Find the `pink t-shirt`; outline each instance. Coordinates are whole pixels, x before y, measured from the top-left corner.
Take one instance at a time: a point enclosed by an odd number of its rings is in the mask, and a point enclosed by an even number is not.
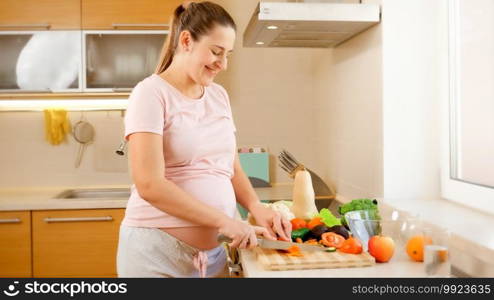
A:
[[[192,99],[187,97],[161,77],[156,74],[152,74],[137,84],[130,95],[125,118],[125,137],[137,132],[149,132],[162,135],[165,164],[165,178],[173,182],[196,199],[216,208],[233,218],[236,208],[236,200],[231,181],[233,174],[233,165],[236,146],[235,129],[228,96],[224,88],[214,82],[206,87],[203,96],[199,99]],[[141,198],[135,186],[131,186],[131,194],[127,206],[123,224],[129,226],[165,228],[166,227],[187,227],[198,225],[165,213],[153,206],[147,201]]]

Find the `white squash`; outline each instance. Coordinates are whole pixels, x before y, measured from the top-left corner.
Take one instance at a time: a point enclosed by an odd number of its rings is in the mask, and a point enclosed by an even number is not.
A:
[[[292,198],[293,196],[293,204],[291,210],[294,214],[296,218],[301,218],[306,220],[311,219],[314,215],[318,213],[317,208],[315,204],[315,194],[313,189],[311,177],[309,172],[305,169],[296,172],[294,181]]]

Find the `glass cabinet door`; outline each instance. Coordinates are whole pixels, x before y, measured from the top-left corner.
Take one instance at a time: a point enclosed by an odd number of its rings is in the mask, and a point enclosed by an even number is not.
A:
[[[84,31],[85,61],[84,77],[85,81],[84,91],[106,91],[110,92],[129,91],[140,81],[154,72],[159,58],[160,53],[167,35],[167,31]]]
[[[81,83],[81,49],[82,37],[80,31],[26,31],[10,32],[2,31],[0,35],[0,92],[6,93],[19,92],[67,92],[80,91]]]

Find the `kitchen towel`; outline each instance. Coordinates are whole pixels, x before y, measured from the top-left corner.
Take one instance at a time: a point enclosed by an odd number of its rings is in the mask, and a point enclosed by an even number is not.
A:
[[[65,140],[66,135],[71,132],[71,126],[68,117],[66,109],[51,108],[53,109],[44,109],[45,121],[45,137],[48,142],[53,145],[58,145]]]

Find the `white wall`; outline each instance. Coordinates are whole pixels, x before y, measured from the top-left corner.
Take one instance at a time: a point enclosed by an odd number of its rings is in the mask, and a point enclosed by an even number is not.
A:
[[[237,127],[238,145],[267,145],[271,154],[270,159],[271,177],[273,182],[288,182],[292,181],[277,164],[277,155],[283,149],[288,150],[299,160],[310,168],[315,168],[318,164],[316,157],[316,126],[317,122],[313,105],[314,101],[314,90],[315,78],[313,72],[313,66],[317,61],[316,53],[320,50],[305,48],[244,48],[242,44],[243,33],[259,0],[245,0],[239,1],[220,0],[216,1],[230,12],[237,25],[237,36],[234,52],[231,57],[228,70],[218,76],[217,82],[225,86],[230,95],[234,119]]]
[[[318,138],[316,142],[317,158],[320,163],[317,168],[325,180],[334,186],[339,195],[349,199],[367,197],[376,197],[382,195],[382,102],[382,30],[381,25],[377,25],[333,49],[321,50],[314,68],[314,76],[316,80],[316,103],[315,108],[317,121],[317,134]],[[365,3],[380,3],[380,1],[368,1]]]
[[[95,127],[94,143],[88,145],[84,154],[79,168],[75,168],[74,165],[79,145],[70,134],[64,143],[58,146],[52,146],[45,140],[44,121],[44,116],[42,112],[1,112],[0,117],[0,188],[17,187],[62,186],[68,185],[75,186],[106,184],[130,184],[130,178],[127,172],[127,158],[114,154],[123,136],[123,122],[120,112],[85,112],[83,117]],[[82,113],[72,112],[68,114],[72,124],[80,120]]]
[[[444,56],[445,28],[447,12],[444,0],[384,0],[383,5],[383,19],[382,23],[383,39],[383,163],[384,198],[440,198],[440,120],[441,78],[441,57]]]
[[[321,175],[328,183],[335,185],[339,194],[346,197],[402,197],[437,198],[439,194],[439,122],[438,101],[441,94],[438,88],[442,33],[440,25],[445,12],[443,0],[382,0],[383,17],[382,23],[333,49],[265,49],[243,48],[241,43],[243,31],[258,0],[218,1],[232,14],[238,25],[237,40],[229,69],[216,80],[227,89],[231,98],[239,145],[265,145],[271,151],[271,175],[273,183],[291,181],[277,165],[276,156],[283,147],[289,150],[300,160]],[[44,140],[42,113],[1,113],[0,118],[0,187],[62,185],[125,184],[130,182],[128,174],[122,171],[124,162],[116,161],[112,150],[113,168],[96,167],[103,155],[97,151],[96,143],[88,148],[80,169],[73,169],[76,145],[72,138],[68,144],[57,147],[49,146]],[[118,129],[103,134],[105,113],[88,113],[87,117],[95,123],[97,136],[106,138],[106,142],[118,146],[122,131]],[[118,113],[111,113],[115,127],[122,123]],[[79,119],[79,114],[71,114],[72,123]],[[378,4],[381,0],[363,1]]]
[[[237,128],[238,145],[260,145],[268,147],[271,154],[271,182],[292,182],[285,173],[277,164],[276,157],[283,147],[293,153],[299,160],[311,167],[318,165],[315,154],[315,125],[313,76],[314,54],[318,51],[313,49],[266,49],[242,48],[242,34],[258,1],[254,0],[217,1],[225,7],[235,19],[238,29],[234,52],[229,62],[228,70],[218,76],[217,81],[225,87],[230,95],[234,118]],[[67,143],[60,146],[51,146],[44,139],[44,127],[43,112],[18,112],[8,113],[2,112],[0,119],[0,187],[16,187],[74,185],[124,184],[130,183],[129,175],[125,171],[126,163],[113,153],[119,144],[122,133],[120,112],[111,112],[113,130],[105,130],[106,112],[90,112],[85,115],[95,126],[98,141],[89,146],[79,169],[73,167],[77,145],[71,136]],[[79,120],[79,113],[70,113],[72,124]],[[105,151],[101,143],[112,144],[113,148]],[[101,157],[116,160],[107,164],[101,161]]]
[[[319,167],[326,180],[334,184],[339,195],[345,198],[376,197],[421,199],[440,198],[440,138],[440,100],[444,95],[440,87],[444,81],[440,57],[445,55],[445,28],[447,12],[444,0],[372,0],[363,3],[381,3],[383,22],[337,47],[320,53],[315,69],[316,87],[316,113],[318,121],[317,131],[320,138],[317,142]]]

